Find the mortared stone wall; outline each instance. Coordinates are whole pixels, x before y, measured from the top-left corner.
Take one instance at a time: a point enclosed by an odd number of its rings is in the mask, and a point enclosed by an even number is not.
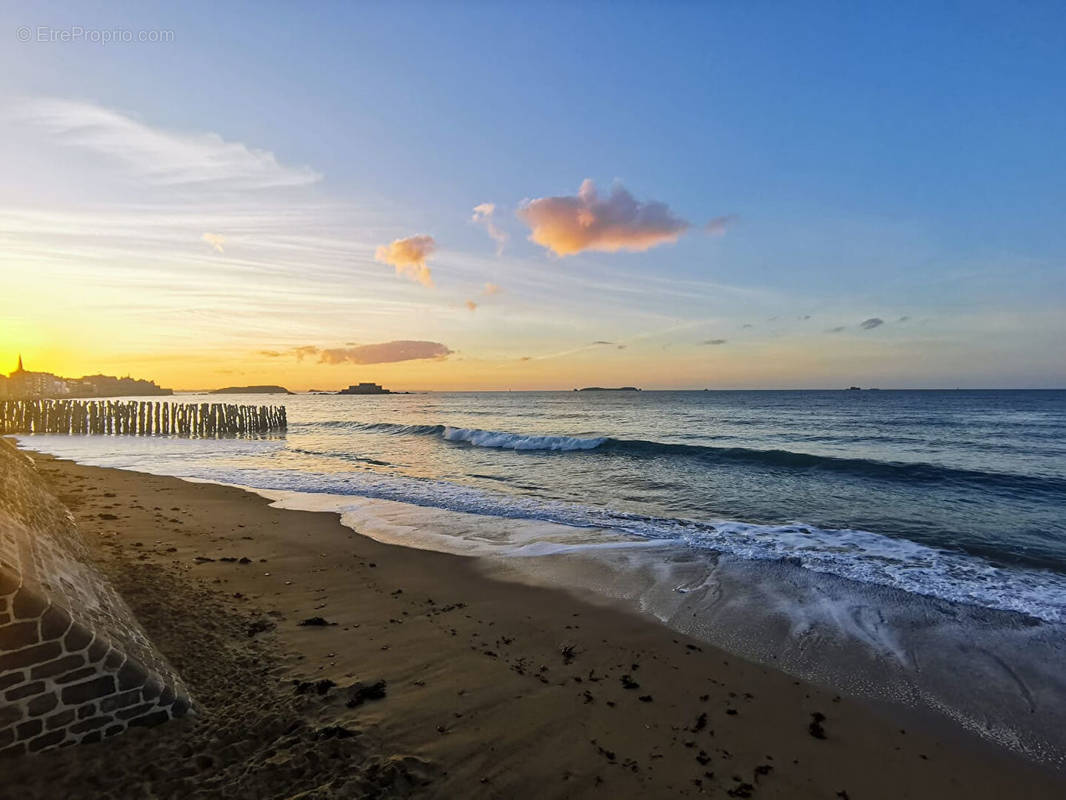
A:
[[[121,733],[131,726],[153,725],[189,712],[191,702],[179,677],[155,649],[126,604],[93,563],[68,510],[46,488],[28,455],[17,450],[10,439],[0,439],[0,758],[101,739]]]

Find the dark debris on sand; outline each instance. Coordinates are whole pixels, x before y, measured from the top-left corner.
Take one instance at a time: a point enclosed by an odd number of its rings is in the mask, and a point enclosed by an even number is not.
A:
[[[335,625],[337,623],[331,622],[320,616],[314,616],[305,619],[298,623],[298,625],[308,627],[323,627]]]
[[[813,712],[811,715],[811,721],[808,727],[808,731],[813,738],[823,740],[827,738],[826,732],[822,724],[826,719],[825,715],[819,712]]]

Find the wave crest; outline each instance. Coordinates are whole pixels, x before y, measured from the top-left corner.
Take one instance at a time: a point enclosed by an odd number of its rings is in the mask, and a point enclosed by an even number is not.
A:
[[[443,439],[454,442],[463,442],[480,447],[521,450],[573,451],[595,449],[607,441],[607,437],[584,438],[569,436],[547,435],[527,435],[477,429],[456,428],[446,425],[441,434]]]

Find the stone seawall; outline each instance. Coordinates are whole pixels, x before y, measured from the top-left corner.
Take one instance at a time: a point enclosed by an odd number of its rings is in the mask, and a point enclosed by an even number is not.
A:
[[[29,456],[17,450],[9,439],[0,439],[0,758],[78,743],[97,741],[135,726],[152,725],[186,713],[191,703],[180,678],[155,649],[128,607],[93,563],[68,510],[46,489]]]

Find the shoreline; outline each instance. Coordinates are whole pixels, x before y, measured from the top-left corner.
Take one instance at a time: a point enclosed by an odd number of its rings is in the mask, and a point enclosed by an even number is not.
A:
[[[912,714],[901,733],[898,710],[847,698],[729,654],[609,603],[597,604],[566,590],[496,579],[479,560],[378,542],[343,526],[336,513],[283,510],[247,490],[123,470],[83,466],[28,450],[74,515],[93,552],[121,590],[178,671],[195,661],[197,639],[217,618],[176,597],[190,591],[234,617],[228,648],[260,648],[278,661],[261,676],[264,690],[290,700],[292,680],[387,681],[387,696],[349,708],[332,701],[338,689],[296,712],[314,732],[341,727],[365,748],[359,762],[395,764],[387,796],[582,797],[586,796],[929,797],[1050,797],[1066,789],[1066,775],[1031,763],[925,714]],[[136,736],[35,757],[31,769],[85,781],[125,748],[178,747],[185,732],[169,725]],[[277,748],[276,741],[258,742],[256,729],[239,738],[248,709],[228,708],[208,686],[198,718],[182,725],[196,729],[223,714],[250,755]],[[137,600],[151,580],[164,585],[187,615],[178,621],[146,612]],[[15,763],[7,787],[18,796],[35,797],[30,771]],[[334,776],[324,797],[350,796]],[[193,669],[188,679],[194,699],[205,684]],[[241,626],[255,623],[266,628],[250,637]],[[300,626],[300,620],[325,618],[325,626]]]

